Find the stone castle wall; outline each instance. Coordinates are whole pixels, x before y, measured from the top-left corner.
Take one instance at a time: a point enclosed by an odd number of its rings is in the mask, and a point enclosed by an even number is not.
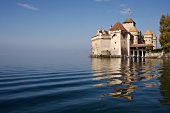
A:
[[[145,57],[148,58],[170,58],[170,52],[168,53],[158,52],[160,53],[154,53],[148,52],[150,53],[145,53]]]

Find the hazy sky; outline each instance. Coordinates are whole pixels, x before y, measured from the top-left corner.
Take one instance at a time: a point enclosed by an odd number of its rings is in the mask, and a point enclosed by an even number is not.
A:
[[[61,51],[78,51],[80,50],[85,51],[89,51],[91,43],[90,38],[95,34],[97,29],[103,28],[108,31],[110,25],[114,25],[118,21],[122,22],[128,17],[126,9],[131,8],[131,16],[136,23],[137,29],[144,33],[148,29],[155,33],[159,37],[159,20],[162,14],[170,13],[170,0],[106,0],[0,0],[0,54],[14,53],[31,52],[39,52],[50,51],[54,52]],[[161,46],[158,44],[159,48]]]

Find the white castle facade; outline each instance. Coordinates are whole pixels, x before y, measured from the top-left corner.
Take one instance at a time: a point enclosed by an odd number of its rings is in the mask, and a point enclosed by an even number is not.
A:
[[[97,30],[97,31],[96,35],[91,38],[91,56],[94,57],[104,56],[115,57],[122,57],[126,56],[127,57],[133,56],[140,57],[138,56],[144,57],[145,55],[146,49],[156,49],[157,43],[157,38],[155,34],[148,29],[142,36],[142,33],[136,29],[136,23],[131,19],[133,18],[127,18],[122,24],[119,22],[112,26],[110,28],[107,32],[103,29]]]

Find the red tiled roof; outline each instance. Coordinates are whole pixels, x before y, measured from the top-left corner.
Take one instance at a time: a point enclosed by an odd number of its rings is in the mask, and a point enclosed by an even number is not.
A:
[[[110,31],[122,30],[126,30],[120,22],[117,22],[115,25],[110,28]]]

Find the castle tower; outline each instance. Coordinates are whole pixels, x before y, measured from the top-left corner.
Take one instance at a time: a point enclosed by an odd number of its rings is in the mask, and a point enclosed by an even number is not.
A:
[[[145,44],[152,44],[153,34],[149,29],[144,33],[144,36]]]
[[[99,31],[98,29],[96,35],[92,37],[91,42],[92,42],[91,47],[91,55],[110,55],[110,36],[107,31],[103,30],[105,29],[100,29]]]
[[[111,36],[111,45],[110,43],[111,51],[111,55],[116,56],[123,56],[128,54],[127,49],[127,31],[120,22],[117,22],[115,25],[110,28],[109,33]]]
[[[156,49],[157,47],[157,37],[153,32],[153,47],[154,45],[153,49]]]
[[[133,27],[128,31],[134,36],[133,44],[138,44],[138,39],[139,33],[135,26],[131,26]]]
[[[124,28],[128,31],[133,27],[131,26],[136,26],[136,23],[131,19],[133,18],[127,18],[123,23]]]

